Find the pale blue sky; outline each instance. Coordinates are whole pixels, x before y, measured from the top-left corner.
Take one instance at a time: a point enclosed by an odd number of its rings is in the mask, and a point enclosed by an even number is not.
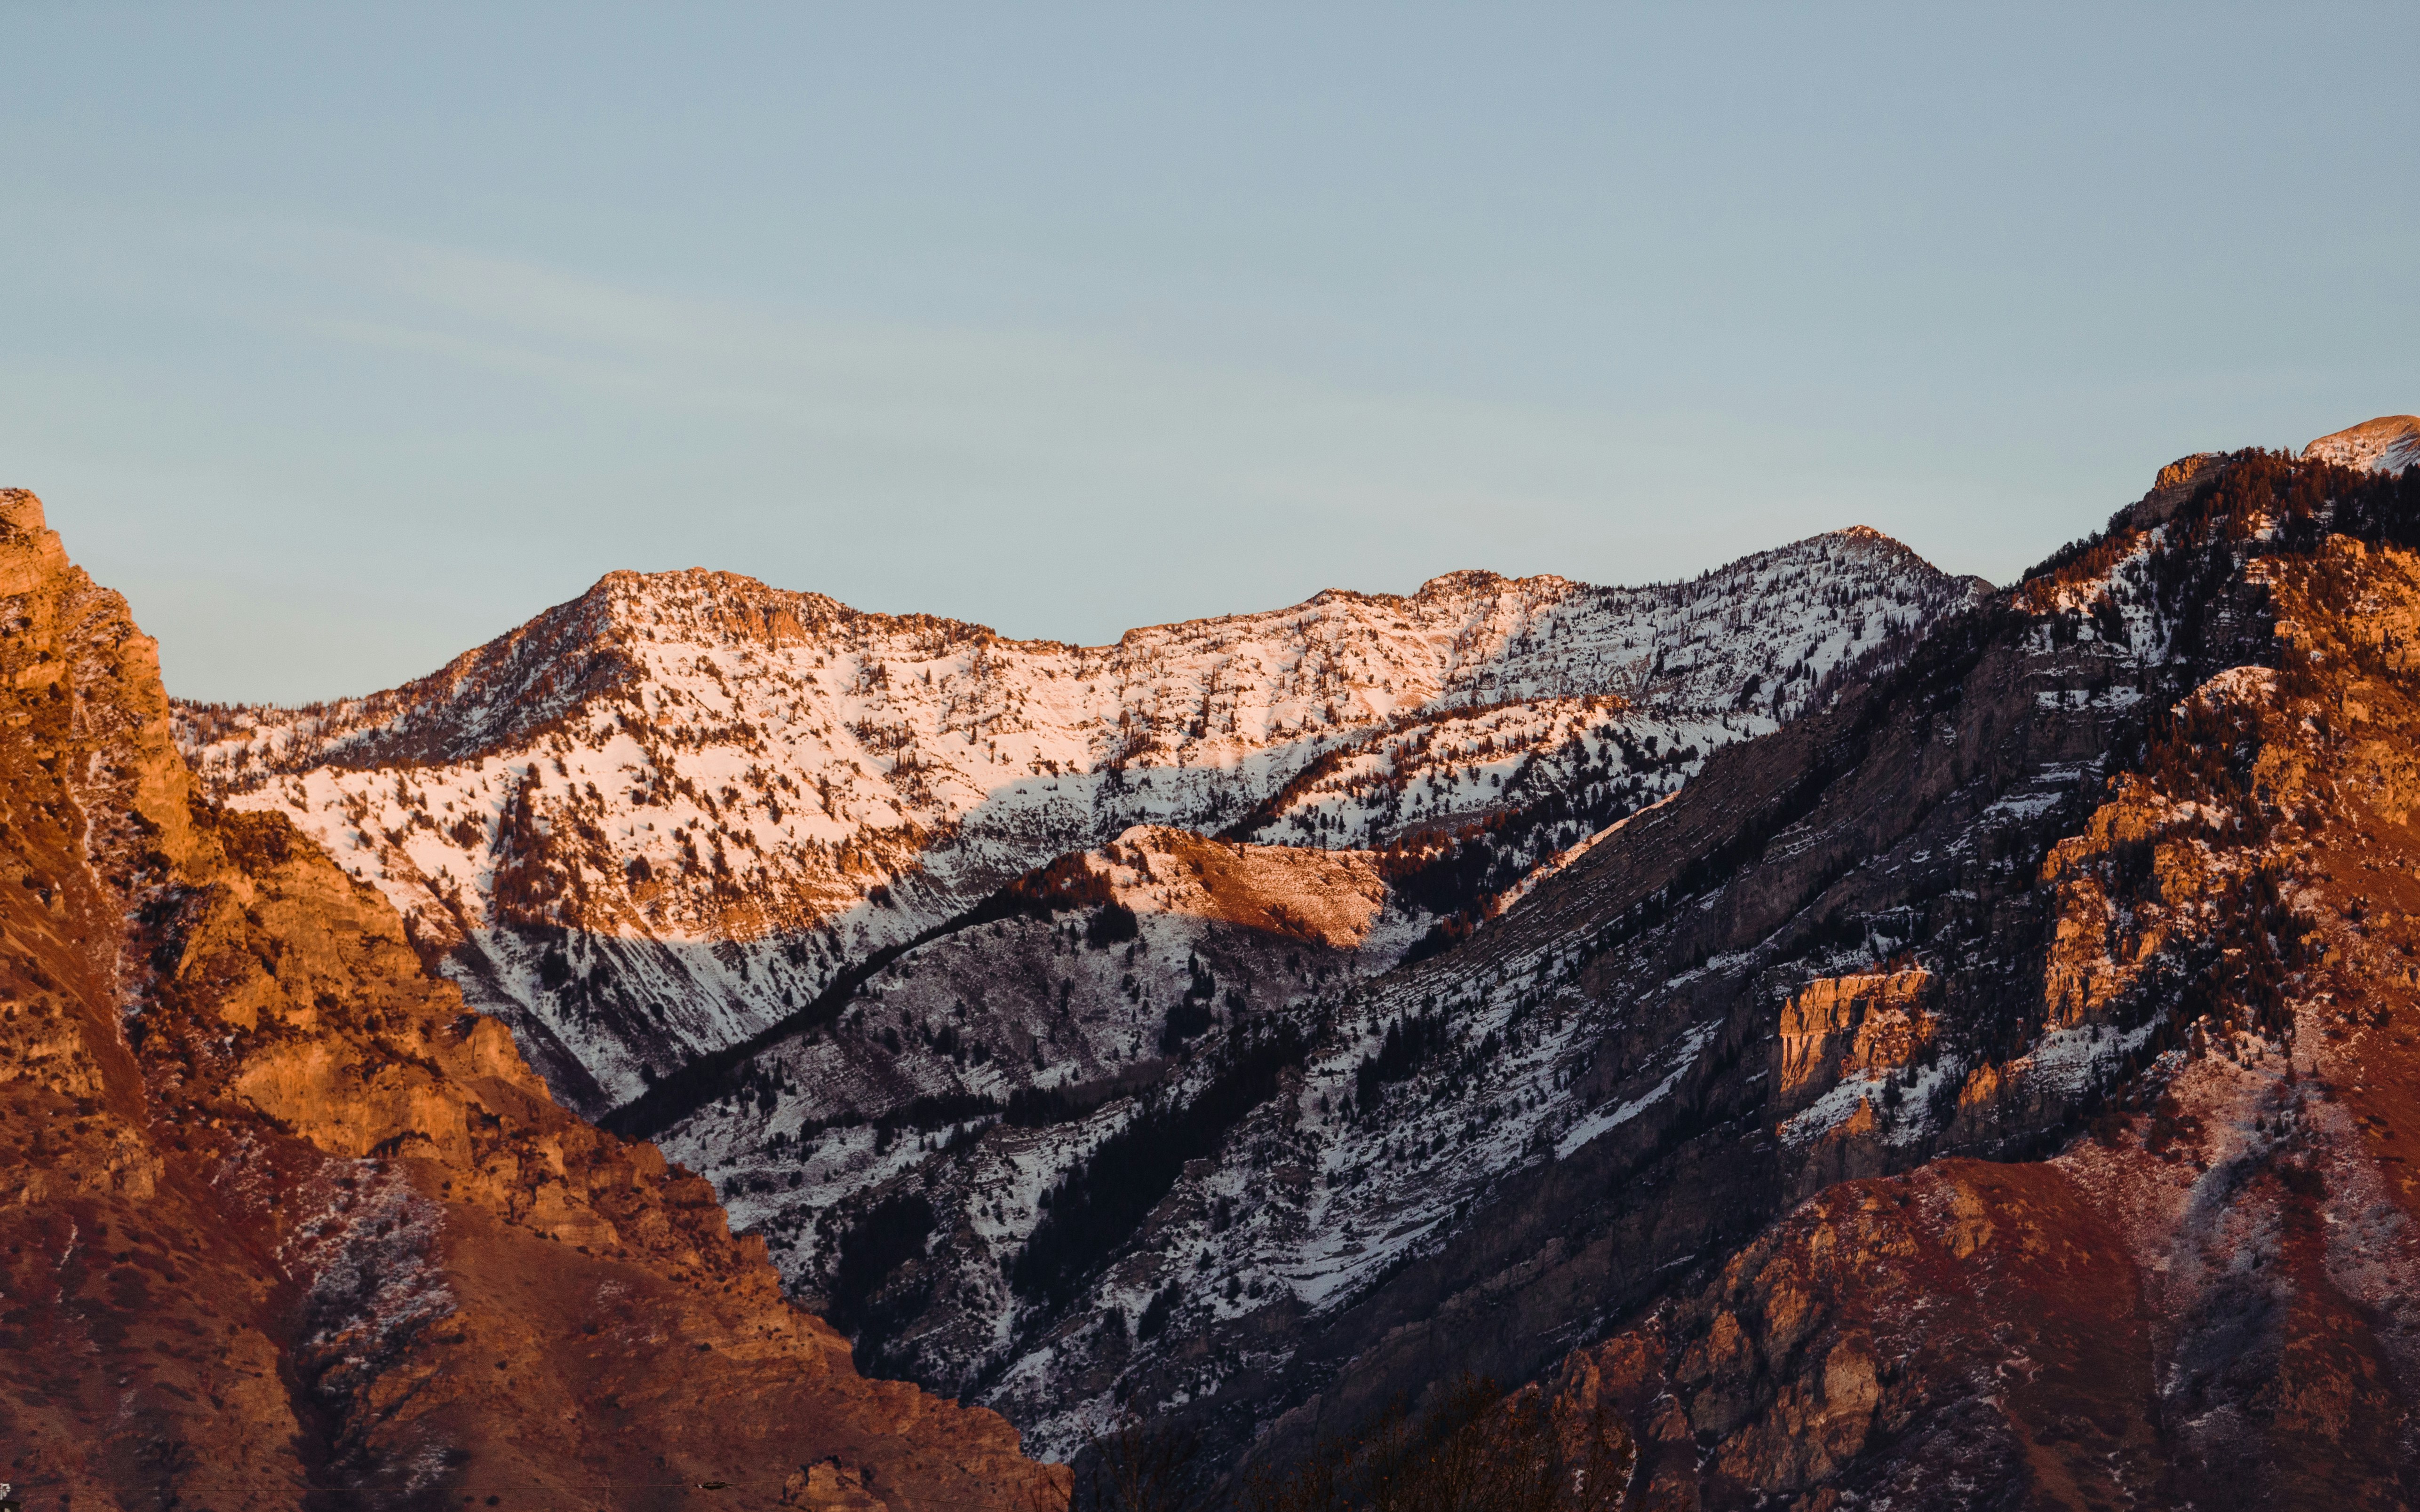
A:
[[[1328,585],[1393,592],[1465,565],[1621,582],[1672,577],[1827,527],[1871,523],[1949,567],[2004,579],[2141,491],[2160,462],[2198,448],[2288,444],[2378,413],[2419,409],[2420,8],[1219,6],[771,8],[64,6],[0,7],[0,482],[36,488],[79,560],[131,596],[178,694],[294,701],[392,685],[624,567],[721,566],[874,609],[941,612],[1023,635],[1101,640],[1132,625],[1289,603]]]

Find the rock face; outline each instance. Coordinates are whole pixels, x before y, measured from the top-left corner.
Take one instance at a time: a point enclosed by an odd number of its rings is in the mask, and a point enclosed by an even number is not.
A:
[[[1780,1012],[1774,1091],[1778,1105],[1811,1103],[1848,1078],[1868,1083],[1911,1067],[1936,1032],[1937,1022],[1925,1006],[1933,978],[1921,967],[1814,979],[1792,995]]]
[[[2420,1350],[2414,1350],[2420,1193],[2398,1141],[2420,1106],[2420,1053],[2412,1035],[2420,810],[2420,701],[2406,649],[2420,631],[2420,499],[2405,493],[2398,515],[2248,565],[2273,595],[2279,665],[2211,678],[2044,869],[2060,900],[2042,1023],[2093,1018],[2144,995],[2164,1004],[2174,1047],[2119,1084],[2088,1132],[2052,1160],[2003,1166],[1952,1160],[1827,1189],[1730,1259],[1709,1284],[1660,1303],[1612,1339],[1571,1356],[1550,1382],[1573,1405],[1607,1407],[1637,1430],[1641,1506],[1939,1504],[1945,1487],[1976,1487],[1979,1504],[2400,1507],[2420,1494]],[[2237,906],[2246,891],[2289,901],[2273,965],[2255,948],[2195,952],[2193,920]],[[2005,1100],[2022,1067],[1966,1086]]]
[[[1404,597],[1331,592],[1286,610],[1140,629],[1104,648],[1005,640],[982,626],[921,616],[879,616],[726,573],[612,574],[587,594],[404,688],[304,711],[179,705],[178,733],[209,789],[240,810],[281,811],[396,904],[423,955],[507,1024],[560,1101],[591,1116],[637,1097],[649,1080],[783,1021],[864,959],[951,919],[1027,872],[1148,823],[1322,848],[1436,850],[1457,830],[1523,809],[1530,822],[1496,837],[1465,886],[1426,889],[1435,923],[1676,783],[1712,751],[1826,701],[1838,671],[1901,641],[1976,592],[1872,532],[1854,529],[1755,556],[1689,583],[1630,590],[1462,572]]]
[[[2393,1149],[2337,1171],[2324,1152],[2402,1108],[2383,1100],[2357,1125],[2327,1114],[2387,1080],[2396,1012],[2364,975],[2410,980],[2373,909],[2405,870],[2407,601],[2420,532],[2420,482],[2245,453],[2180,466],[2111,525],[1824,709],[1715,756],[1671,799],[1631,815],[1465,940],[1373,980],[1318,980],[1187,1061],[1149,1099],[994,1128],[933,1159],[892,1165],[839,1206],[838,1269],[792,1273],[809,1288],[847,1284],[853,1327],[918,1376],[977,1393],[1054,1444],[1122,1410],[1171,1417],[1225,1455],[1272,1461],[1468,1369],[1519,1381],[1608,1333],[1639,1351],[1633,1424],[1672,1505],[1902,1490],[1911,1504],[1955,1504],[1959,1475],[2029,1495],[2117,1453],[2096,1494],[2288,1505],[2322,1483],[2393,1505],[2414,1380],[2400,1313],[2414,1260]],[[1802,1240],[1839,1258],[1804,1289],[1850,1323],[1757,1354],[1755,1310],[1705,1302],[1651,1338],[1647,1323]],[[1971,1415],[1984,1383],[2028,1367],[1999,1349],[2018,1322],[2066,1375],[2133,1404],[2115,1417],[2087,1401],[2004,1430]],[[1994,1279],[1925,1245],[1960,1204],[2073,1238]],[[957,984],[1027,954],[1044,979],[1087,958],[1073,917],[958,941]],[[736,1096],[704,1108],[678,1136],[774,1177]],[[2294,1420],[2262,1370],[2229,1372],[2226,1351],[2304,1360],[2328,1338]],[[1916,1245],[1887,1317],[1859,1313],[1870,1243]],[[2313,1182],[2351,1196],[2298,1229],[2327,1239],[2301,1273],[2282,1239]],[[1137,934],[1119,964],[1179,969],[1202,936]],[[1121,1184],[1140,1150],[1177,1134],[1196,1140],[1155,1185]],[[1735,1380],[1688,1358],[1728,1306],[1744,1341],[1721,1346]],[[2273,1450],[2319,1478],[2194,1469],[2260,1463]],[[1897,1235],[1856,1215],[1912,1193]],[[885,1255],[874,1239],[908,1213],[913,1242]],[[2322,907],[2325,873],[2372,890]],[[2224,1119],[2251,1142],[2196,1147]],[[2040,1162],[2009,1178],[1958,1161]]]
[[[275,813],[236,813],[200,798],[176,748],[154,654],[119,600],[69,564],[32,494],[0,496],[0,1472],[36,1504],[211,1507],[673,1506],[701,1482],[727,1482],[736,1505],[1024,1506],[1049,1480],[998,1416],[855,1376],[845,1338],[783,1302],[760,1240],[733,1238],[707,1183],[555,1106],[504,1029],[424,970],[391,905]]]

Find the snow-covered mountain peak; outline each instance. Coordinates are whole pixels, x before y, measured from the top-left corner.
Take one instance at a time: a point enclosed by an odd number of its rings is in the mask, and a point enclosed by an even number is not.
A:
[[[1284,609],[1138,628],[1106,647],[1007,639],[985,625],[920,614],[880,614],[725,571],[619,572],[411,685],[306,709],[178,705],[178,738],[208,786],[240,807],[282,810],[396,903],[431,956],[451,960],[473,1000],[504,1013],[566,1101],[588,1108],[635,1096],[644,1078],[780,1019],[868,953],[919,935],[1032,869],[1144,824],[1340,851],[1449,845],[1455,831],[1562,795],[1566,808],[1486,865],[1517,872],[1680,781],[1717,748],[1764,733],[1827,698],[1837,677],[1972,598],[1975,592],[1885,537],[1838,532],[1748,557],[1685,582],[1626,588],[1466,571],[1434,579],[1410,596],[1329,593]]]
[[[2379,417],[2313,440],[2303,450],[2303,458],[2382,472],[2397,472],[2420,463],[2420,416],[2397,415]]]

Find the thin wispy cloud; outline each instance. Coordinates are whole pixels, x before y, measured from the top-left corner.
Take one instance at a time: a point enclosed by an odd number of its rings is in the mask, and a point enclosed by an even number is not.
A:
[[[0,19],[35,68],[1,105],[0,452],[80,534],[93,567],[156,605],[173,687],[227,696],[314,696],[411,675],[615,568],[712,563],[880,608],[946,612],[1021,633],[1096,640],[1137,622],[1278,604],[1330,585],[1399,590],[1461,566],[1629,581],[1691,574],[1746,550],[1856,521],[1889,531],[1947,567],[2004,577],[2097,520],[2179,450],[2304,440],[2404,398],[2411,200],[2390,193],[2413,96],[2393,63],[2409,17],[2376,11],[2352,55],[2300,18],[1772,11],[1747,28],[1713,11],[1554,11],[1511,26],[1435,13],[907,17],[800,15],[724,31],[689,12],[629,12],[578,28],[508,12],[158,13],[135,28],[82,7]],[[2326,235],[2215,229],[2179,208],[2285,202],[2325,205]],[[298,639],[280,613],[308,599],[324,633]]]
[[[816,317],[793,308],[662,293],[539,263],[349,232],[282,228],[253,239],[222,235],[226,252],[297,274],[339,310],[379,309],[380,318],[289,311],[281,315],[322,339],[452,363],[662,410],[717,412],[804,442],[888,446],[1010,468],[1078,468],[1101,480],[1151,487],[1174,473],[1191,480],[1187,491],[1322,506],[1400,522],[1408,505],[1444,505],[1541,515],[1593,508],[1608,477],[1660,469],[1678,475],[1700,464],[1716,427],[1684,415],[1629,417],[1483,403],[1423,393],[1355,392],[1281,373],[1257,373],[1170,362],[1121,346],[1047,332],[876,324]],[[1784,423],[1723,443],[1777,456],[1810,443]]]

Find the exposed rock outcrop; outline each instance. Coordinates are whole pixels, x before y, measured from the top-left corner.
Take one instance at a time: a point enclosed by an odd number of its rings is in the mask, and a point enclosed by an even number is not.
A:
[[[2420,692],[2409,654],[2420,622],[2420,495],[2251,465],[2287,486],[2237,496],[2283,502],[2313,480],[2333,501],[2297,522],[2291,505],[2239,527],[2271,548],[2242,562],[2277,626],[2268,666],[2222,669],[2180,702],[2040,871],[2055,905],[2036,1045],[1973,1069],[1950,1123],[1976,1135],[2050,1126],[2035,1095],[2049,1044],[2079,1024],[2120,1024],[2149,1008],[2159,1053],[2107,1085],[2108,1103],[2053,1159],[2004,1165],[1937,1159],[1904,1176],[1830,1186],[1740,1250],[1702,1288],[1685,1288],[1559,1367],[1550,1383],[1570,1407],[1609,1407],[1643,1445],[1634,1498],[1639,1507],[2005,1505],[2396,1508],[2420,1500],[2420,1187],[2400,1149],[2401,1130],[2420,1114],[2420,1055],[2409,1024],[2420,1003]]]
[[[274,813],[234,813],[199,798],[173,742],[154,652],[119,600],[68,563],[31,494],[0,501],[0,1474],[44,1505],[267,1507],[670,1506],[701,1482],[726,1482],[740,1505],[773,1505],[801,1475],[806,1504],[1024,1508],[1052,1473],[1019,1457],[1016,1433],[998,1417],[854,1374],[845,1339],[783,1302],[760,1239],[734,1239],[707,1184],[557,1108],[504,1030],[424,970],[390,904]]]

